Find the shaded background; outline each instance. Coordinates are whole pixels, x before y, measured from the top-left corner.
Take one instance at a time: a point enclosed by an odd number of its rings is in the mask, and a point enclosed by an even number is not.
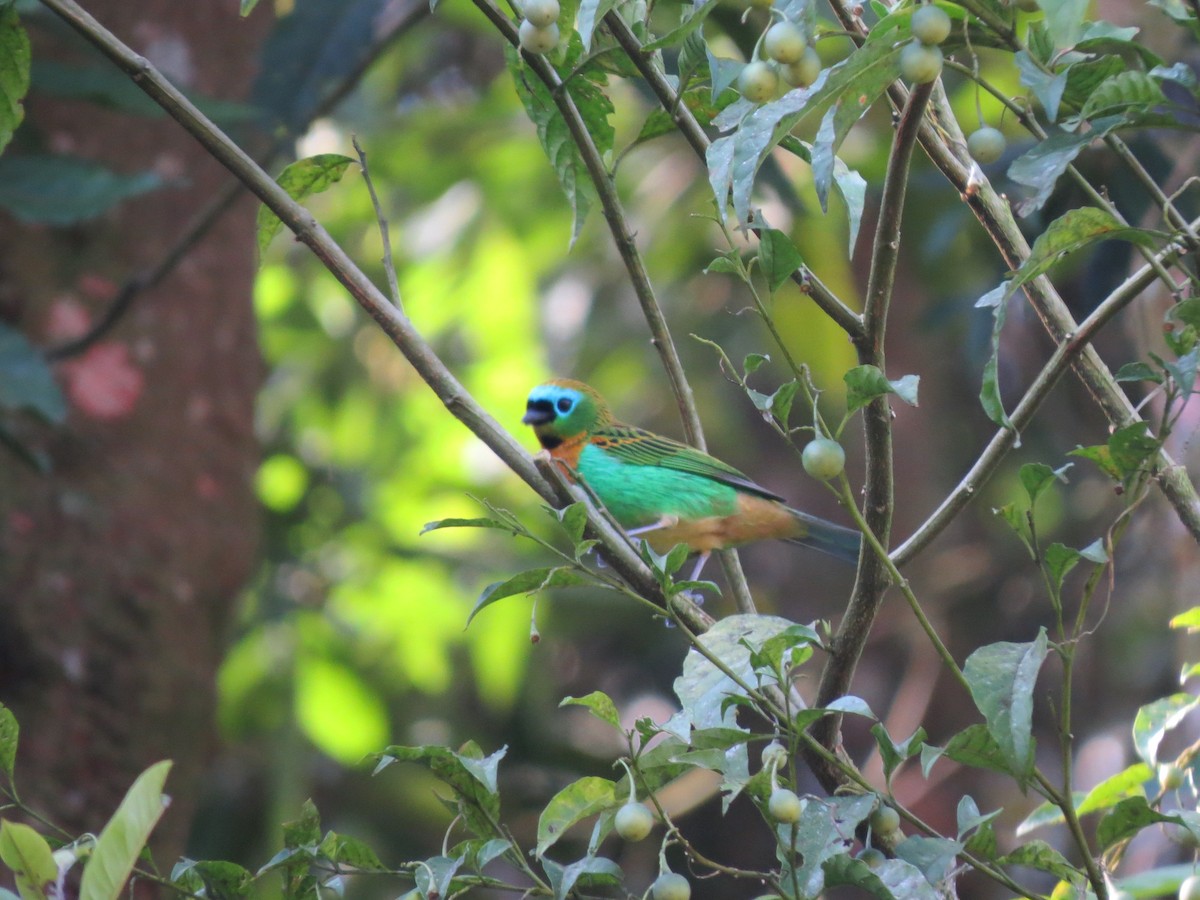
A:
[[[95,344],[56,366],[72,409],[65,427],[8,423],[54,467],[42,474],[12,458],[0,458],[0,694],[23,724],[18,784],[68,830],[98,829],[138,770],[163,756],[177,759],[159,850],[260,866],[278,849],[279,829],[311,795],[329,827],[366,839],[389,864],[436,854],[449,818],[426,771],[396,765],[375,779],[360,760],[389,743],[509,746],[501,777],[505,816],[519,836],[532,837],[539,808],[579,774],[610,775],[621,744],[581,710],[557,708],[562,697],[606,690],[627,720],[668,717],[686,642],[619,597],[581,589],[496,603],[463,628],[480,588],[545,560],[536,549],[488,532],[418,532],[430,519],[477,515],[483,497],[552,532],[535,498],[444,410],[379,331],[304,250],[280,236],[254,270],[253,205],[243,198]],[[528,387],[551,375],[581,377],[603,391],[622,418],[679,437],[674,405],[631,290],[598,215],[569,249],[571,215],[504,69],[501,44],[467,2],[447,0],[429,20],[415,4],[306,0],[240,20],[231,5],[96,1],[88,9],[187,90],[211,103],[248,148],[348,153],[357,134],[384,202],[405,310],[478,400],[533,448],[519,421]],[[168,119],[151,117],[91,52],[30,6],[36,72],[27,121],[6,158],[70,153],[128,175],[155,173],[154,189],[87,219],[0,217],[0,317],[46,347],[94,325],[126,279],[154,264],[226,177]],[[960,200],[920,157],[916,160],[889,345],[889,376],[921,375],[921,407],[896,409],[897,538],[907,536],[951,489],[994,430],[976,401],[991,317],[972,305],[1004,272]],[[617,183],[697,395],[712,452],[811,512],[846,520],[691,334],[720,343],[732,358],[775,350],[742,285],[702,270],[723,248],[702,166],[682,143],[668,136],[623,156]],[[1175,689],[1178,669],[1197,649],[1166,630],[1166,618],[1196,602],[1197,552],[1156,493],[1140,510],[1119,552],[1116,581],[1078,658],[1075,709],[1080,788],[1130,762],[1129,726],[1136,707]],[[905,571],[957,659],[992,640],[1028,640],[1053,619],[1036,571],[992,509],[1016,498],[1019,463],[1063,464],[1071,448],[1104,441],[1107,426],[1079,384],[1065,378],[1009,462],[962,517]],[[863,235],[850,262],[843,210],[819,212],[805,167],[789,157],[765,169],[760,201],[771,223],[790,232],[823,281],[856,306],[890,134],[887,110],[873,110],[841,152],[871,183]],[[970,702],[942,674],[912,615],[895,599],[885,605],[854,685],[899,739],[921,724],[938,743],[977,718]],[[785,544],[749,547],[742,557],[760,609],[803,622],[837,618],[851,587],[851,568]],[[914,769],[898,776],[895,793],[933,825],[952,830],[958,798],[969,792],[985,811],[1003,805],[1002,834],[1033,807],[1005,781],[940,764],[927,781]],[[849,342],[790,284],[774,298],[773,315],[794,356],[809,365],[831,413],[841,406],[841,374],[855,362]],[[1122,507],[1107,480],[1082,462],[1039,508],[1042,535],[1078,547],[1098,538]],[[356,170],[309,206],[380,285],[382,241],[363,181]],[[683,821],[702,851],[735,865],[770,865],[774,849],[755,811],[735,805],[725,823],[711,800]],[[1078,317],[1129,271],[1125,248],[1108,245],[1055,274]],[[1113,368],[1159,348],[1165,294],[1132,307],[1099,343]],[[1002,382],[1011,403],[1051,349],[1035,320],[1018,307],[1007,325]],[[1140,147],[1152,172],[1172,191],[1194,168],[1196,146],[1172,134]],[[1147,41],[1170,59],[1191,55],[1161,14],[1141,4],[1111,4],[1102,15],[1122,25],[1142,17]],[[632,84],[613,84],[619,147],[633,139],[652,106]],[[1109,158],[1095,152],[1080,161],[1136,221],[1145,211]],[[741,26],[734,9],[716,14],[708,36],[724,56],[750,47],[761,23]],[[1041,752],[1053,760],[1055,665],[1046,664],[1038,713]],[[657,871],[654,847],[612,847],[636,888]],[[847,723],[847,750],[878,774],[865,726]],[[966,130],[976,121],[974,90],[946,79]],[[1016,73],[1001,57],[983,57],[990,79],[1017,92]],[[984,119],[1010,130],[1010,159],[1029,145],[984,97]],[[1173,452],[1194,464],[1193,423],[1186,416]],[[769,394],[788,374],[772,362],[752,382]],[[703,896],[742,896],[745,888],[720,881],[696,885]],[[845,436],[852,479],[862,470],[855,425]],[[1044,222],[1079,200],[1064,194],[1043,211]],[[354,889],[381,896],[399,887],[362,881]],[[819,48],[830,62],[847,49],[831,38]],[[1177,851],[1146,846],[1133,862]]]

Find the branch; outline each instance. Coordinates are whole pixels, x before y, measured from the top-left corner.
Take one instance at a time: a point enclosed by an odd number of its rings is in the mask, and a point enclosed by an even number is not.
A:
[[[290,197],[257,163],[205,116],[145,59],[123,43],[73,0],[41,0],[49,8],[109,58],[272,211],[324,265],[383,330],[447,408],[545,501],[559,507],[579,498],[554,486],[538,471],[531,456],[471,396],[402,312],[385,297],[305,208]],[[590,531],[602,542],[608,563],[638,592],[665,608],[668,602],[653,573],[638,556],[623,533],[616,531],[589,503],[588,520]],[[676,610],[689,606],[677,596],[670,601]],[[696,617],[702,631],[704,616]]]
[[[702,162],[707,162],[707,152],[711,142],[689,109],[654,62],[651,54],[647,53],[618,12],[612,11],[605,16],[604,23],[640,72],[666,112],[670,115],[684,137]],[[791,279],[801,288],[802,292],[811,296],[815,304],[852,338],[860,337],[863,327],[861,317],[837,297],[805,264],[791,274]]]
[[[905,195],[917,135],[933,88],[932,84],[916,86],[907,100],[891,149],[873,246],[864,317],[864,334],[856,343],[860,363],[885,368],[884,337],[899,251],[899,242]],[[864,551],[860,555],[856,584],[838,630],[831,643],[830,656],[822,672],[815,706],[825,706],[847,692],[890,579],[885,559],[878,554]],[[863,517],[873,541],[886,549],[894,510],[891,408],[886,395],[874,399],[863,412],[866,450]],[[840,718],[832,715],[817,722],[810,733],[825,748],[833,748],[839,742]],[[808,761],[825,788],[831,791],[842,783],[841,773],[810,755]]]
[[[903,566],[933,540],[970,501],[996,470],[1007,451],[1012,448],[1020,431],[1027,426],[1053,388],[1104,325],[1129,304],[1158,277],[1155,267],[1147,264],[1128,278],[1094,309],[1069,338],[1058,345],[1010,415],[1013,428],[1000,428],[956,487],[930,516],[913,534],[892,552],[891,557],[897,566]],[[1160,252],[1155,260],[1161,265],[1170,265],[1182,254],[1183,248],[1177,246]],[[1200,218],[1191,227],[1200,228]]]

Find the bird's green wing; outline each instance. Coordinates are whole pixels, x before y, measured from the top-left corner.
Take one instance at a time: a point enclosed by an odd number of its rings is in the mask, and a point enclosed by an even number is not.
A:
[[[737,469],[695,448],[639,428],[619,423],[614,423],[592,434],[591,443],[599,449],[611,454],[623,463],[632,465],[657,466],[695,474],[769,499],[780,500],[784,499],[755,483]]]

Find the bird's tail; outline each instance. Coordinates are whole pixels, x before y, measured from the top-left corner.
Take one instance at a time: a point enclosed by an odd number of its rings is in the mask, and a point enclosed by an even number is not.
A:
[[[789,508],[799,527],[797,535],[788,539],[789,541],[821,551],[851,563],[857,562],[861,544],[861,534],[856,530],[838,525],[800,511]]]

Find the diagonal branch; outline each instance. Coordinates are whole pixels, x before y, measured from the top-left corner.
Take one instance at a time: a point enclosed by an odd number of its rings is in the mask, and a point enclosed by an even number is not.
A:
[[[107,56],[273,212],[313,253],[383,330],[450,412],[465,425],[511,469],[548,503],[561,506],[580,499],[550,483],[538,470],[533,459],[467,391],[402,312],[390,302],[303,206],[294,200],[267,173],[144,58],[134,52],[73,0],[42,0],[44,4]],[[653,573],[640,558],[624,534],[616,530],[589,503],[588,518],[590,532],[601,541],[609,564],[639,593],[665,608],[668,602]],[[707,618],[690,603],[676,596],[669,602],[702,632]]]

